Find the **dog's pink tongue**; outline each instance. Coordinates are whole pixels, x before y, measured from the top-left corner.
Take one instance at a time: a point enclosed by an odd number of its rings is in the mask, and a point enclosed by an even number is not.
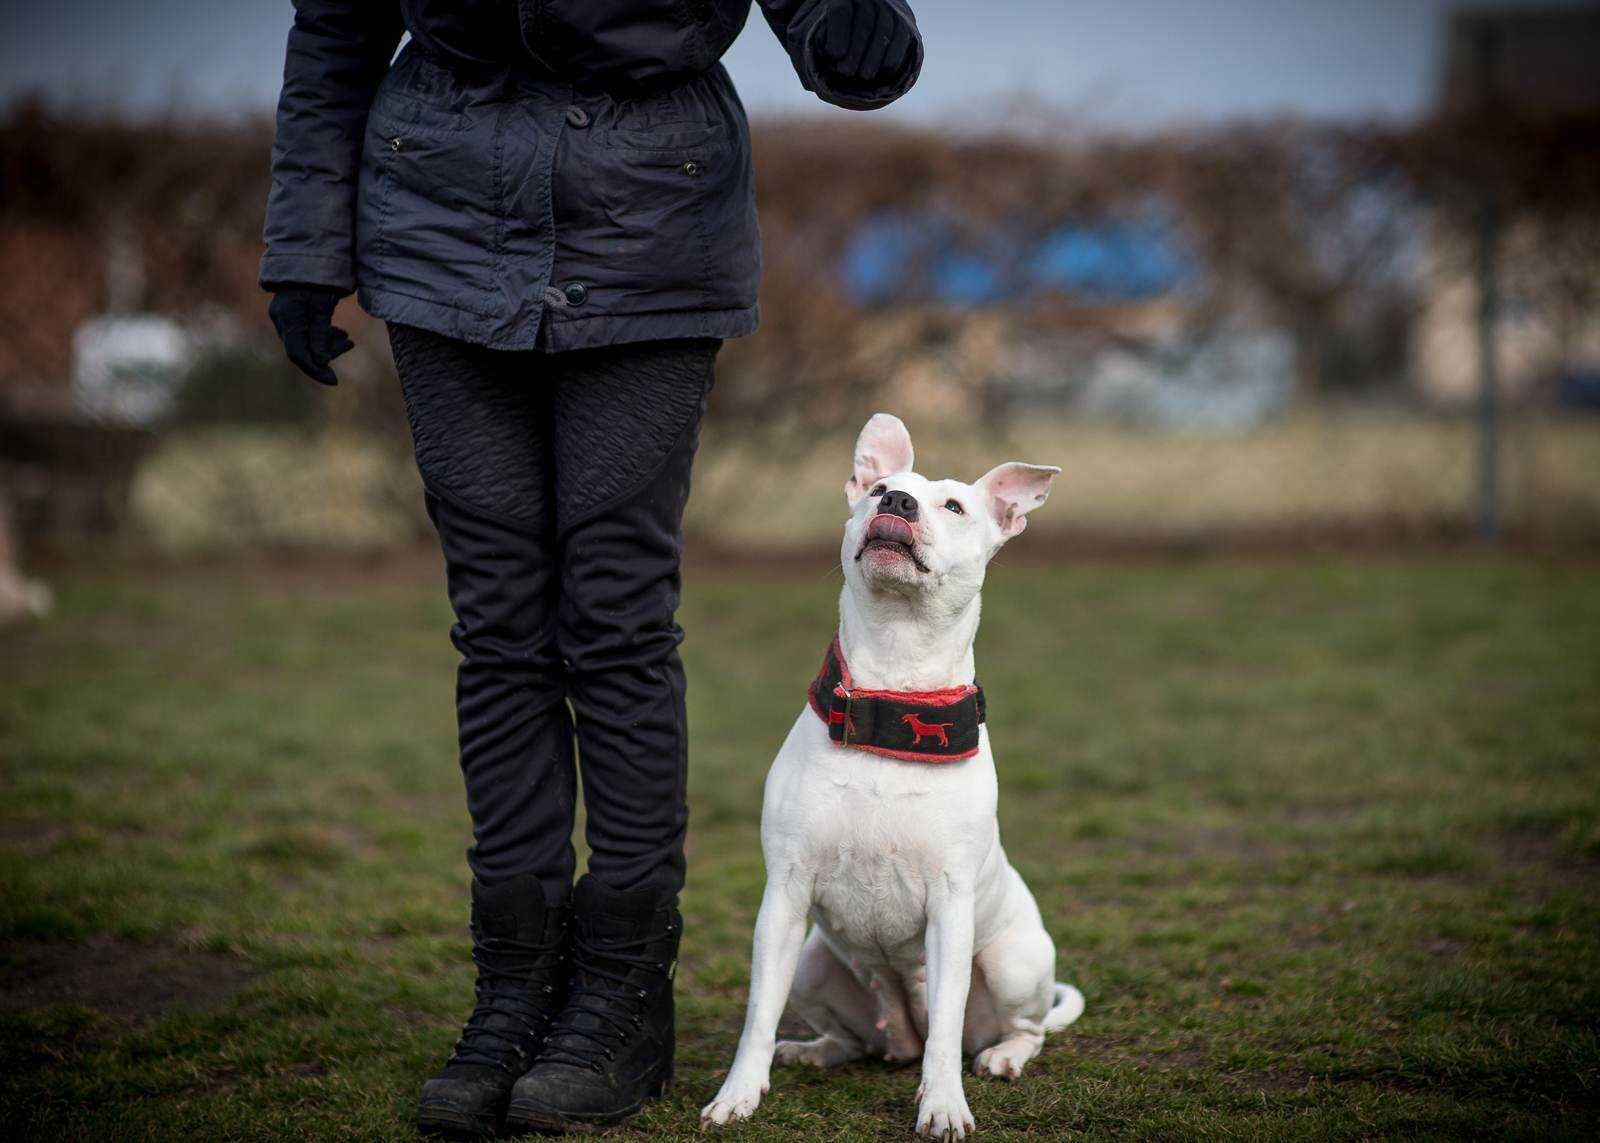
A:
[[[914,542],[914,532],[909,522],[899,516],[886,513],[878,513],[869,522],[867,534],[868,539],[884,539],[911,546]]]

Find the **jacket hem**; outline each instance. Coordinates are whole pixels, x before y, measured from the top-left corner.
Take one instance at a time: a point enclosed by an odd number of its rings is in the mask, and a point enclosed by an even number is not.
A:
[[[490,348],[514,350],[532,348],[542,310],[533,309],[525,337],[515,328],[500,336],[489,334],[485,317],[473,311],[385,289],[361,285],[357,291],[357,301],[369,315],[387,322],[411,326],[446,337]]]
[[[671,311],[640,314],[619,314],[550,318],[538,342],[539,349],[556,352],[644,341],[701,338],[728,339],[751,334],[759,325],[759,306],[745,308],[699,311]]]
[[[366,313],[381,320],[414,327],[490,349],[513,351],[532,350],[559,352],[644,341],[704,338],[727,339],[746,335],[758,328],[760,306],[710,311],[671,311],[642,314],[615,314],[551,320],[541,332],[543,309],[532,309],[526,320],[508,328],[496,328],[488,318],[468,310],[375,287],[361,286],[356,295]]]

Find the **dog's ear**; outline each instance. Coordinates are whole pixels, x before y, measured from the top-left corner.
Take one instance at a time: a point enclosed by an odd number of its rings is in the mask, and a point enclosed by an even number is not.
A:
[[[880,412],[873,415],[863,427],[855,445],[853,473],[846,483],[845,490],[848,504],[852,507],[883,477],[893,473],[911,471],[914,461],[912,444],[906,426],[894,415]]]
[[[991,514],[1000,529],[1002,539],[1008,539],[1021,533],[1026,525],[1026,515],[1044,503],[1048,496],[1053,479],[1061,471],[1059,467],[1033,465],[1020,462],[1008,462],[993,469],[978,481],[975,486],[983,496]]]

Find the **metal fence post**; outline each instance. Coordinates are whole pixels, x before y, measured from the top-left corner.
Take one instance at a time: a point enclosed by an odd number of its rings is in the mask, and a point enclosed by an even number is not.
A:
[[[1496,260],[1499,222],[1497,204],[1491,175],[1484,174],[1479,209],[1477,274],[1478,282],[1478,381],[1477,530],[1482,539],[1495,540],[1500,526],[1499,488],[1497,330],[1497,271]],[[1496,46],[1494,30],[1486,24],[1480,31],[1477,46],[1479,112],[1487,122],[1494,103],[1494,61]]]
[[[1483,539],[1494,540],[1499,530],[1499,457],[1498,453],[1499,417],[1496,322],[1497,316],[1496,250],[1498,218],[1492,191],[1486,190],[1480,208],[1478,266],[1479,309],[1478,318],[1479,393],[1478,398],[1477,529]]]

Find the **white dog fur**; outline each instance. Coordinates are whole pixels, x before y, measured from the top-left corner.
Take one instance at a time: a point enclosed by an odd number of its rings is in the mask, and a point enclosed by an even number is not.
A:
[[[768,773],[760,826],[767,878],[754,935],[748,1011],[735,1059],[719,1093],[702,1111],[702,1125],[719,1125],[749,1117],[767,1090],[772,1061],[828,1067],[871,1053],[893,1060],[923,1059],[915,1128],[925,1136],[960,1139],[975,1126],[962,1087],[962,1052],[973,1054],[976,1074],[1015,1080],[1050,1032],[1069,1026],[1084,1010],[1079,990],[1054,980],[1056,951],[1028,887],[1008,862],[998,837],[996,769],[985,726],[976,755],[962,762],[922,763],[883,758],[832,743],[822,720],[804,706]],[[840,551],[844,573],[838,632],[843,655],[857,688],[928,692],[972,683],[981,589],[990,557],[1025,528],[1027,514],[1044,502],[1057,468],[1008,462],[973,484],[917,476],[909,434],[898,418],[880,412],[861,431],[845,493],[851,510]],[[862,547],[867,524],[885,491],[908,491],[920,505],[912,557],[884,546]],[[817,1034],[812,1040],[774,1042],[785,999]]]

